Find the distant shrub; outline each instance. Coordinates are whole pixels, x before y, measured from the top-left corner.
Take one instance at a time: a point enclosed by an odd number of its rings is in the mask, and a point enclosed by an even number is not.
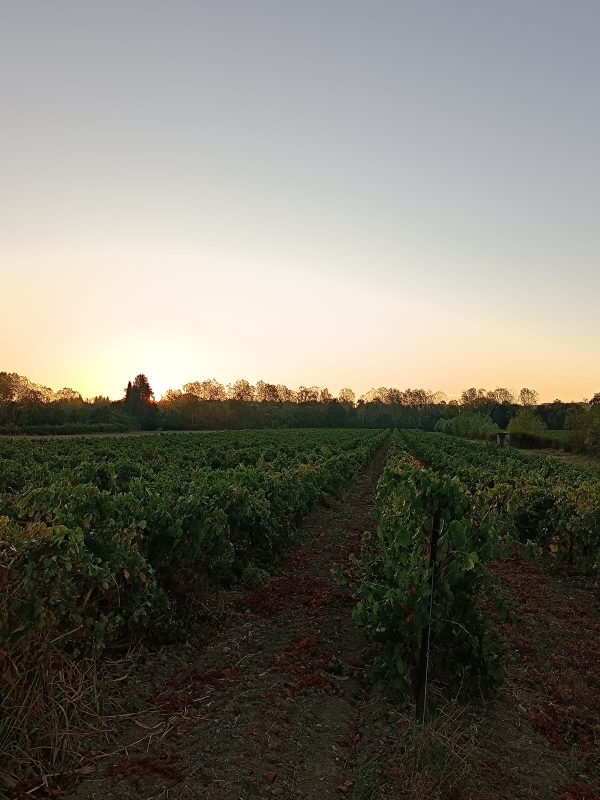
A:
[[[472,439],[488,439],[500,430],[499,426],[486,414],[474,412],[464,412],[451,419],[440,419],[436,424],[435,431]]]
[[[600,406],[595,405],[589,410],[584,410],[574,411],[568,414],[565,422],[566,432],[564,436],[564,443],[565,447],[576,452],[585,452],[589,453],[600,454]]]
[[[536,436],[545,436],[547,428],[545,424],[539,416],[530,408],[523,408],[512,418],[508,424],[507,429],[510,434],[530,434]],[[551,439],[549,441],[549,446],[551,446]]]

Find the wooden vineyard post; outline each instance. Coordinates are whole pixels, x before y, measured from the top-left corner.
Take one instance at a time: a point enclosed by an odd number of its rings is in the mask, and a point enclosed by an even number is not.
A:
[[[437,549],[440,531],[440,508],[434,510],[432,525],[430,548],[430,566],[432,574],[430,601],[430,611],[427,625],[423,628],[422,633],[418,671],[416,699],[416,719],[424,718],[425,708],[431,629],[431,624],[433,601],[433,595],[436,581]]]

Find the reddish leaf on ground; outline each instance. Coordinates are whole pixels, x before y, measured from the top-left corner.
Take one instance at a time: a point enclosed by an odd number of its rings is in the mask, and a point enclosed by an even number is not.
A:
[[[576,781],[568,787],[564,787],[565,789],[564,793],[559,796],[558,800],[600,800],[600,795],[596,792],[588,787],[583,781]]]
[[[168,751],[169,752],[150,755],[145,756],[136,760],[130,759],[123,759],[107,769],[107,774],[113,777],[116,782],[120,782],[126,777],[130,775],[159,775],[172,780],[180,780],[181,776],[179,768],[180,756]]]

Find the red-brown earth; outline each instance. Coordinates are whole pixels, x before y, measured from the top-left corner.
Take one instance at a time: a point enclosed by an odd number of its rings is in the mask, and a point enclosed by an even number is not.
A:
[[[263,585],[214,604],[208,614],[219,618],[209,635],[188,646],[174,646],[126,660],[114,670],[118,686],[145,698],[151,709],[114,722],[109,744],[89,753],[89,774],[70,790],[70,797],[94,800],[190,800],[194,798],[321,798],[459,800],[599,800],[600,610],[597,590],[575,575],[556,575],[515,557],[497,566],[507,594],[521,612],[520,620],[502,627],[510,651],[505,684],[493,699],[448,702],[431,687],[439,713],[424,728],[413,721],[413,710],[402,708],[386,680],[367,681],[371,650],[351,619],[353,585],[340,589],[329,574],[335,561],[347,566],[350,553],[358,553],[363,532],[374,529],[373,497],[385,456],[385,447],[347,495],[327,508],[318,508],[302,527],[302,545],[292,550],[276,575]],[[21,798],[43,796],[24,787]]]

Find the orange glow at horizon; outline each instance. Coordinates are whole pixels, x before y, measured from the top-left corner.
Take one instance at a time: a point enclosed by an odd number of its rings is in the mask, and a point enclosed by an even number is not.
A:
[[[600,376],[595,373],[600,339],[600,240],[597,233],[600,106],[591,102],[600,80],[598,41],[600,7],[589,3],[576,14],[555,2],[540,27],[539,8],[501,4],[422,4],[384,3],[377,13],[355,0],[324,10],[320,2],[236,4],[236,13],[219,3],[137,4],[38,4],[34,15],[27,4],[5,4],[0,76],[4,76],[0,262],[0,368],[54,389],[70,386],[86,396],[122,397],[127,381],[145,372],[157,397],[188,382],[213,378],[226,385],[238,379],[352,390],[359,396],[377,387],[422,388],[457,396],[466,388],[536,388],[542,401],[578,401],[600,391]]]
[[[221,262],[221,269],[194,270],[194,258],[188,253],[152,253],[141,249],[136,253],[83,255],[14,254],[11,261],[16,268],[4,282],[16,300],[0,318],[0,338],[4,342],[1,369],[18,373],[55,390],[67,385],[89,398],[99,394],[122,398],[127,381],[144,371],[158,398],[168,389],[178,389],[186,382],[213,378],[225,385],[240,379],[280,383],[296,389],[299,385],[328,387],[334,394],[347,385],[359,396],[376,387],[421,388],[457,396],[471,386],[488,389],[504,386],[517,392],[524,386],[538,390],[542,401],[590,398],[597,389],[588,371],[594,348],[590,340],[576,347],[564,337],[564,326],[558,320],[553,330],[525,331],[517,323],[518,307],[509,320],[490,315],[487,305],[475,302],[468,317],[441,297],[423,295],[410,285],[400,293],[359,282],[340,284],[336,279],[304,268],[299,283],[294,272],[264,267],[258,276],[250,265],[243,268],[234,256]],[[113,261],[112,280],[94,290],[94,304],[75,299],[92,291],[94,274],[107,273],[106,263]],[[188,291],[169,290],[169,283],[174,271],[187,275]],[[69,278],[54,289],[53,272],[59,265]],[[142,292],[136,287],[144,272],[152,277],[152,287]],[[168,276],[160,273],[162,258],[178,263]],[[38,286],[32,297],[21,286]],[[121,292],[112,291],[116,280],[121,281]],[[85,259],[86,275],[78,267]],[[39,263],[52,266],[41,272]],[[130,269],[120,269],[126,260]]]

